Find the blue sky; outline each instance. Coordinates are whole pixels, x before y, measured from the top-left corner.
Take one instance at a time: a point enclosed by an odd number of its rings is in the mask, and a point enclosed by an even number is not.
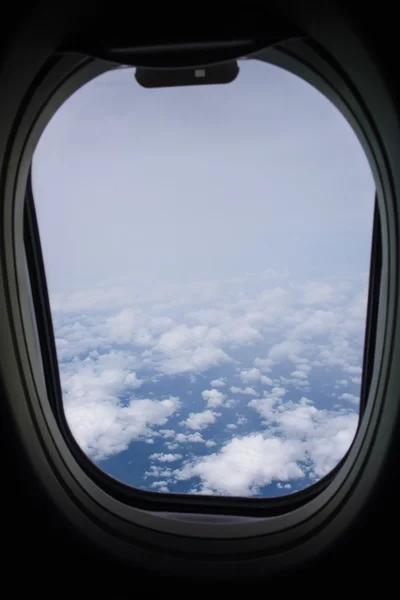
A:
[[[329,472],[350,446],[357,424],[374,194],[373,180],[364,153],[348,123],[322,95],[302,80],[272,65],[250,60],[241,62],[239,77],[229,85],[145,90],[136,83],[132,69],[121,69],[102,75],[79,90],[57,112],[42,135],[33,161],[33,184],[53,313],[66,416],[74,435],[89,457],[108,473],[132,485],[158,491],[256,496],[281,495],[306,486]]]

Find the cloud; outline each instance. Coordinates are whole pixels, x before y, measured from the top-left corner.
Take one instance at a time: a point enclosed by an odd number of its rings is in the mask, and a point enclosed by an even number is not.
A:
[[[162,480],[163,481],[158,481],[152,482],[150,487],[155,489],[159,492],[163,492],[165,493],[169,492],[168,483],[168,481]]]
[[[157,369],[162,373],[170,375],[194,372],[198,373],[231,361],[231,359],[224,350],[209,341],[201,345],[201,339],[198,340],[198,345],[195,345],[196,336],[191,337],[189,333],[185,342],[185,334],[189,328],[181,328],[180,334],[175,333],[174,335],[164,334],[149,356],[153,356],[158,365]]]
[[[150,460],[156,460],[160,462],[173,462],[182,459],[182,455],[181,454],[177,454],[167,453],[166,454],[160,453],[155,453],[149,456]]]
[[[348,385],[348,381],[345,379],[340,379],[342,380],[337,380],[336,383],[338,386],[347,387]]]
[[[271,372],[271,367],[275,364],[273,360],[268,358],[264,359],[259,358],[255,358],[254,363],[255,367],[258,367],[261,371],[266,372]]]
[[[263,399],[249,401],[249,406],[256,409],[263,418],[264,431],[232,439],[223,446],[219,452],[192,460],[187,461],[181,468],[174,471],[173,475],[178,481],[199,478],[200,486],[195,492],[242,496],[258,495],[260,488],[274,481],[285,482],[311,476],[314,480],[328,474],[345,454],[351,444],[357,425],[357,414],[349,412],[334,412],[316,408],[309,399],[303,398],[297,403],[282,401],[282,391],[275,388],[276,392]]]
[[[219,378],[220,379],[215,379],[210,382],[210,385],[214,388],[220,387],[224,387],[226,384],[226,383],[223,379]]]
[[[274,345],[270,350],[268,354],[268,358],[275,363],[279,363],[288,360],[294,362],[301,362],[298,355],[301,353],[304,347],[302,343],[296,340],[292,341],[290,340],[286,340],[282,342]]]
[[[310,463],[311,474],[315,477],[320,477],[328,473],[346,453],[354,437],[358,422],[358,415],[351,411],[332,411],[316,408],[312,401],[304,397],[298,402],[289,401],[285,402],[280,398],[271,394],[262,399],[255,399],[249,402],[249,406],[257,410],[263,418],[263,425],[268,428],[268,435],[279,435],[286,439],[302,440],[303,455]]]
[[[292,372],[291,371],[290,376],[295,378],[302,379],[306,380],[308,378],[308,374],[305,372],[300,370],[296,370]]]
[[[198,373],[231,361],[230,357],[220,347],[222,336],[221,332],[218,328],[199,325],[192,328],[182,324],[162,334],[147,356],[153,360],[159,372],[170,375],[194,372]]]
[[[344,296],[339,296],[336,289],[331,285],[327,283],[322,282],[310,282],[301,287],[304,294],[303,298],[303,302],[308,305],[316,305],[328,303],[333,302],[337,303],[344,299]]]
[[[202,436],[202,434],[197,431],[196,433],[190,434],[186,434],[180,433],[176,434],[175,441],[178,443],[206,443],[206,441]]]
[[[150,315],[146,315],[143,311],[137,309],[125,308],[115,315],[110,317],[106,321],[105,326],[108,331],[111,338],[117,341],[130,342],[140,346],[149,346],[154,343],[157,335],[166,331],[172,326],[173,322],[170,318],[164,317],[155,318]]]
[[[343,370],[350,374],[361,375],[362,371],[361,367],[359,366],[345,365],[344,369]]]
[[[181,405],[178,397],[170,397],[164,400],[136,399],[130,401],[125,405],[121,405],[115,397],[99,396],[80,401],[75,398],[68,398],[65,403],[65,408],[67,420],[73,434],[83,451],[93,460],[99,461],[109,456],[126,450],[129,444],[134,441],[142,440],[154,434],[153,428],[165,424],[170,416],[174,414]]]
[[[161,466],[157,466],[151,465],[148,470],[144,472],[143,479],[149,478],[147,477],[167,478],[171,480],[172,480],[172,476],[173,472],[171,468]]]
[[[222,405],[224,401],[225,397],[225,395],[215,389],[210,389],[212,390],[203,390],[202,395],[203,399],[207,401],[207,406],[211,408],[215,408]]]
[[[259,394],[252,388],[251,387],[241,388],[233,386],[230,389],[231,392],[235,394],[251,395],[255,396],[259,396]]]
[[[266,385],[273,385],[273,381],[268,377],[264,376],[258,368],[250,368],[252,369],[245,370],[240,372],[240,379],[245,383],[251,383],[260,382]]]
[[[309,285],[308,289],[287,281],[272,289],[263,289],[265,281],[248,278],[252,285],[260,285],[259,290],[243,293],[243,280],[199,286],[170,302],[142,302],[107,315],[91,313],[57,314],[54,318],[65,409],[72,431],[86,453],[94,460],[101,460],[126,449],[131,442],[155,444],[153,456],[181,456],[186,470],[207,458],[193,455],[203,453],[207,447],[217,449],[214,454],[219,457],[225,446],[235,439],[261,434],[264,439],[277,439],[287,451],[294,440],[299,451],[294,461],[304,474],[302,481],[315,480],[334,466],[348,446],[354,431],[355,414],[337,406],[331,411],[303,400],[293,403],[296,388],[305,396],[313,398],[314,379],[323,375],[327,385],[346,387],[344,382],[360,385],[363,335],[362,303],[350,284],[337,284],[341,297],[336,305],[324,284]],[[255,475],[249,465],[252,484],[245,479],[246,494],[256,494],[268,477],[255,467]],[[196,493],[226,493],[211,486],[211,478],[203,476],[192,486]],[[218,420],[224,437],[223,445],[218,437],[208,440],[201,434]],[[257,330],[260,337],[253,348],[245,336],[238,342],[247,325]],[[252,401],[247,406],[262,418],[259,424],[241,413],[246,395]],[[158,397],[155,385],[172,392],[171,396],[178,404],[169,407],[163,403],[170,399],[164,395]],[[357,390],[350,394],[342,394],[338,400],[358,406]],[[176,419],[166,425],[170,418],[180,415],[180,421],[191,433],[176,433]],[[199,392],[200,383],[209,368],[211,387]],[[206,411],[193,410],[201,396],[206,404]],[[284,362],[293,362],[292,369],[283,372],[279,365]],[[177,397],[179,389],[188,402],[182,403]],[[176,479],[170,473],[169,490]],[[224,417],[215,411],[224,406]],[[195,384],[185,392],[181,386]],[[315,295],[325,289],[323,299]],[[236,396],[230,398],[224,387]]]
[[[359,404],[359,397],[353,394],[349,393],[344,393],[339,396],[339,399],[347,401],[357,405]]]
[[[205,429],[216,421],[217,417],[221,416],[221,413],[217,413],[210,410],[206,410],[198,413],[190,413],[187,419],[181,422],[182,427],[184,425],[190,429],[199,430]]]
[[[170,430],[166,429],[161,429],[160,428],[159,433],[163,438],[171,438],[175,437],[175,431],[171,429]]]
[[[300,443],[295,440],[265,439],[261,433],[233,439],[224,446],[221,451],[188,463],[178,470],[174,471],[175,478],[180,481],[198,477],[201,481],[201,487],[218,494],[240,496],[254,495],[259,487],[268,484],[274,479],[285,480],[295,478],[304,477],[304,472],[296,462],[300,451]]]

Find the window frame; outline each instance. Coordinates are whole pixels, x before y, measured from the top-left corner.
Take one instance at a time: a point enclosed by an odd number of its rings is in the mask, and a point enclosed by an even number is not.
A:
[[[288,510],[292,511],[302,506],[320,494],[335,477],[345,460],[348,452],[331,472],[315,483],[301,490],[288,495],[269,498],[195,495],[168,493],[139,489],[117,480],[97,467],[85,454],[76,441],[69,428],[64,411],[50,304],[35,208],[32,184],[32,174],[30,169],[28,177],[25,200],[24,231],[24,238],[30,277],[30,284],[33,291],[34,305],[44,366],[46,391],[56,420],[62,434],[74,458],[87,476],[107,494],[129,506],[149,511],[197,514],[247,516],[267,518],[285,514]],[[364,349],[364,361],[369,365],[373,365],[375,340],[371,325],[372,313],[376,317],[378,304],[375,291],[379,291],[381,260],[379,230],[379,211],[376,204],[375,210],[370,268],[370,274],[374,275],[369,294],[366,329],[368,336]],[[265,62],[271,62],[271,56],[281,64],[280,54],[293,57],[293,47],[302,47],[308,43],[301,39],[297,38],[282,43],[273,49],[264,49],[254,54],[255,58]],[[365,406],[371,377],[366,382],[365,373],[371,373],[363,370],[360,409],[358,427],[362,418],[362,410]],[[118,67],[118,64],[106,63],[104,72]],[[88,59],[100,67],[97,59]]]
[[[395,110],[379,74],[362,47],[356,46],[355,60],[360,57],[370,65],[370,78],[377,83],[365,106],[364,99],[352,82],[365,91],[365,82],[345,55],[354,47],[352,33],[334,13],[319,26],[308,12],[308,25],[314,38],[332,52],[321,58],[320,48],[304,42],[290,54],[274,50],[276,60],[285,62],[320,89],[340,90],[335,105],[345,102],[345,108],[356,117],[356,129],[371,163],[375,178],[382,228],[382,275],[377,319],[376,354],[368,401],[354,442],[335,476],[317,496],[296,509],[269,518],[233,519],[230,523],[211,514],[200,518],[153,514],[130,507],[103,492],[81,471],[56,423],[43,382],[38,374],[30,340],[33,329],[27,308],[27,283],[23,277],[24,252],[22,243],[24,199],[30,166],[30,159],[40,131],[59,102],[90,75],[94,76],[111,65],[69,57],[54,60],[51,64],[38,60],[35,65],[39,73],[33,81],[28,78],[21,85],[24,99],[12,121],[13,126],[5,159],[7,168],[1,182],[2,214],[0,307],[7,316],[4,341],[8,346],[8,356],[1,356],[1,372],[18,432],[20,441],[41,482],[56,505],[84,535],[126,560],[145,565],[149,556],[164,556],[159,566],[169,572],[180,572],[180,565],[190,563],[192,573],[203,573],[205,560],[209,574],[232,573],[232,559],[247,558],[247,573],[257,572],[261,564],[278,570],[315,555],[316,547],[329,547],[349,525],[355,514],[366,506],[369,493],[377,484],[380,466],[387,452],[399,412],[395,366],[399,353],[400,325],[397,319],[398,290],[398,224],[396,190],[400,189],[400,180],[394,169],[400,156],[400,146],[389,136],[398,129]],[[307,12],[293,15],[307,30]],[[346,78],[346,68],[352,72],[353,80]],[[340,31],[340,45],[334,36]],[[339,64],[330,58],[336,54]]]

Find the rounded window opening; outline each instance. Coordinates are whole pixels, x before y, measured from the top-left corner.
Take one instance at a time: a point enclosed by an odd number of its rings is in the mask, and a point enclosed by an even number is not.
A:
[[[95,78],[70,97],[49,122],[34,153],[32,173],[34,194],[49,289],[66,419],[84,453],[104,471],[130,486],[157,492],[234,496],[273,497],[299,491],[327,475],[345,455],[352,442],[358,424],[375,190],[372,175],[361,145],[347,121],[329,101],[309,84],[280,68],[255,60],[244,60],[236,79],[228,84],[146,89],[136,82],[133,68],[119,68]]]

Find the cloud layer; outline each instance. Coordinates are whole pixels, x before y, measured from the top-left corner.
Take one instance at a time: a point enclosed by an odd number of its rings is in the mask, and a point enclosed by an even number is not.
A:
[[[178,489],[190,492],[249,496],[262,493],[275,482],[278,493],[306,486],[329,472],[345,454],[351,443],[357,427],[362,349],[365,317],[366,276],[344,281],[311,281],[306,284],[295,284],[285,275],[268,272],[233,281],[205,282],[200,301],[196,288],[181,288],[170,302],[151,302],[144,296],[132,306],[127,293],[127,305],[116,311],[90,309],[92,294],[82,295],[75,307],[73,296],[54,311],[65,410],[69,425],[78,442],[90,458],[104,465],[106,459],[129,451],[131,465],[144,452],[143,448],[157,448],[146,455],[147,466],[136,476],[135,485],[161,491]],[[243,287],[251,288],[253,292],[243,296]],[[334,288],[342,290],[334,302]],[[204,287],[212,292],[204,295]]]

